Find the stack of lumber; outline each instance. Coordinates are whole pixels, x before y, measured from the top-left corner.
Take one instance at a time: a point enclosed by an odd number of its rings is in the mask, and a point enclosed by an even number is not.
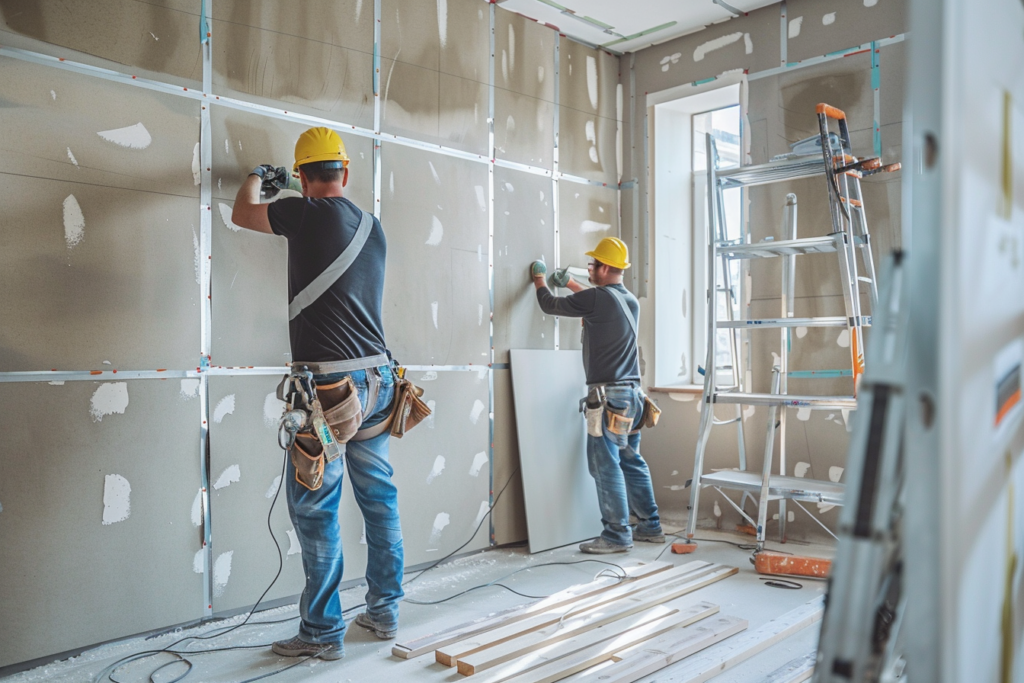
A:
[[[473,677],[473,683],[547,683],[565,679],[625,683],[635,681],[747,629],[747,621],[719,614],[719,606],[700,600],[676,601],[681,597],[737,573],[737,568],[697,561],[678,566],[660,561],[628,569],[624,578],[606,578],[567,589],[540,601],[393,646],[392,655],[406,660],[433,652],[437,663],[456,668],[460,674]]]

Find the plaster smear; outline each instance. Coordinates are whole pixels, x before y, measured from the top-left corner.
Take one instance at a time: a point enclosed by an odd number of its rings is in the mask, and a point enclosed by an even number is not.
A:
[[[598,76],[596,58],[587,54],[586,61],[587,85],[588,94],[592,107],[596,110],[598,107]]]
[[[127,382],[113,382],[101,384],[92,395],[90,411],[93,421],[99,422],[107,415],[116,414],[124,414],[129,401]]]
[[[110,474],[105,476],[104,485],[102,525],[109,525],[126,520],[130,514],[130,497],[131,487],[129,482],[122,475]]]
[[[482,211],[486,211],[486,205],[484,189],[481,185],[475,185],[474,188],[478,206]]]
[[[790,20],[788,27],[788,38],[792,39],[798,37],[800,34],[804,17],[800,16]]]
[[[744,32],[736,32],[734,33],[725,35],[707,42],[699,46],[695,49],[693,58],[695,62],[702,61],[708,53],[722,48],[738,41],[744,36]]]
[[[450,517],[448,513],[444,512],[440,512],[436,516],[434,521],[429,543],[436,543],[439,539],[441,534],[446,526],[448,526],[450,522]]]
[[[863,5],[866,7],[872,7],[877,5],[878,0],[863,0]]]
[[[667,55],[660,60],[661,70],[665,72],[669,71],[671,65],[678,63],[682,55],[678,52],[671,55]]]
[[[195,552],[195,554],[193,558],[193,562],[192,566],[193,572],[199,574],[203,574],[204,570],[204,551],[201,549]]]
[[[431,471],[427,474],[426,483],[429,484],[436,478],[441,475],[445,467],[446,460],[444,456],[438,455],[435,459]]]
[[[242,230],[242,228],[231,221],[232,207],[224,203],[218,203],[218,207],[220,215],[225,226],[234,232],[238,232]]]
[[[426,419],[427,428],[434,429],[435,425],[435,412],[436,400],[428,400],[427,403],[428,409],[432,412]]]
[[[432,162],[428,161],[428,165],[432,176],[436,184],[439,186],[441,185],[441,181],[437,172]]]
[[[753,50],[753,45],[752,40],[749,33],[744,33],[745,54],[752,54]]]
[[[801,421],[809,421],[811,414],[811,408],[807,407],[803,407],[798,409],[797,414],[797,419]]]
[[[580,225],[581,232],[585,234],[590,233],[606,231],[610,229],[611,225],[589,220],[584,220]]]
[[[439,302],[435,301],[431,303],[431,311],[433,324],[436,330],[438,327],[438,308]]]
[[[214,596],[219,597],[223,595],[231,574],[231,570],[233,551],[228,551],[218,556],[214,564]]]
[[[713,513],[716,518],[722,516],[722,511],[718,501],[714,501],[713,508]]]
[[[482,304],[478,304],[478,326],[482,326],[483,318],[483,309]]]
[[[483,520],[490,511],[490,507],[487,500],[482,500],[476,516],[473,523],[473,527],[475,528],[480,525]]]
[[[795,328],[797,338],[804,338],[807,334],[808,328],[803,326]]]
[[[198,142],[194,146],[191,169],[194,181],[194,185],[200,185],[201,181],[200,162],[200,146]]]
[[[794,469],[794,476],[801,478],[805,477],[810,468],[810,464],[806,462],[796,462]]]
[[[238,464],[235,464],[228,467],[222,472],[213,485],[214,490],[218,490],[226,487],[233,483],[240,481],[240,468]]]
[[[431,246],[435,246],[439,245],[443,238],[443,226],[438,217],[436,216],[432,216],[431,230],[425,244]]]
[[[276,494],[280,486],[281,476],[277,475],[272,482],[268,488],[265,494],[265,498],[272,499]]]
[[[538,83],[543,83],[545,75],[545,71],[543,66],[538,66],[537,77]]]
[[[479,452],[474,457],[471,467],[468,474],[473,477],[477,477],[485,466],[488,464],[488,457],[486,452]]]
[[[394,195],[395,190],[394,175],[393,171],[389,173],[389,189],[392,196]]]
[[[756,407],[752,405],[743,409],[742,415],[744,420],[748,419],[754,415],[756,411]],[[702,404],[698,403],[697,408],[698,412],[702,411],[701,410],[701,405]]]
[[[831,12],[823,15],[822,20],[822,24],[826,26],[833,24],[836,20],[836,12]]]
[[[70,161],[74,166],[78,167],[79,165],[74,155],[69,147],[67,147],[67,155]]]
[[[132,126],[104,131],[96,133],[102,138],[120,146],[132,149],[146,149],[152,142],[152,136],[141,122]]]
[[[503,77],[505,81],[509,81],[509,77],[508,56],[506,50],[502,50],[501,63],[501,68]],[[510,30],[513,27],[509,26]]]
[[[194,526],[199,527],[203,522],[204,517],[202,493],[202,488],[197,493],[194,499],[191,510],[191,521]]]
[[[850,334],[848,329],[843,329],[839,334],[837,340],[837,344],[841,347],[845,348],[850,346]]]
[[[294,529],[288,529],[286,532],[289,542],[289,548],[286,555],[292,555],[301,553],[301,547],[296,533]]]
[[[200,380],[198,379],[182,379],[180,382],[180,395],[184,400],[188,400],[197,397],[199,388]]]
[[[837,483],[839,482],[844,472],[844,468],[839,466],[831,466],[829,469],[829,478],[832,482]]]
[[[447,40],[447,0],[437,0],[438,29],[441,48],[445,48]]]
[[[53,386],[62,386],[65,384],[65,380],[54,380],[47,383],[50,385]]]
[[[277,398],[276,392],[271,392],[266,395],[263,406],[263,415],[264,423],[270,428],[277,429],[286,404]]]
[[[70,249],[78,245],[82,240],[84,236],[85,222],[83,213],[77,200],[73,194],[67,196],[63,202],[63,223],[67,248]]]
[[[484,405],[479,399],[475,400],[469,417],[472,423],[475,424],[477,423],[484,410]]]
[[[419,381],[432,381],[437,380],[438,376],[436,371],[430,371],[424,373],[419,379]]]
[[[230,394],[230,395],[223,397],[217,404],[214,411],[213,419],[215,423],[221,423],[226,416],[233,413],[235,409],[235,394]]]
[[[847,432],[852,432],[852,425],[849,418],[850,410],[845,408],[841,409],[842,418],[846,428]]]

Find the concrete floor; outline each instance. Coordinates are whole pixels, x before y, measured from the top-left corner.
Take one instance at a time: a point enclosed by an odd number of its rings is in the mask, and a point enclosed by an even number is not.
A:
[[[251,623],[229,634],[206,641],[190,641],[179,647],[194,650],[242,646],[249,648],[193,656],[194,668],[183,683],[235,682],[270,674],[274,682],[340,683],[374,681],[393,683],[412,681],[455,682],[464,678],[452,670],[435,663],[431,654],[409,661],[390,656],[391,642],[381,641],[354,624],[346,635],[346,658],[335,662],[307,660],[284,672],[273,674],[296,662],[273,655],[265,645],[296,634],[295,605],[257,613]],[[544,596],[575,584],[588,582],[608,566],[592,562],[571,565],[539,566],[546,562],[572,562],[591,558],[571,546],[529,556],[525,548],[495,549],[456,560],[432,570],[407,585],[407,598],[424,601],[440,599],[522,569],[502,583],[529,595]],[[680,598],[671,604],[687,604],[703,599],[720,605],[721,613],[745,618],[751,630],[821,594],[826,587],[823,581],[804,580],[800,591],[766,587],[753,570],[748,552],[724,542],[702,542],[696,554],[675,556],[664,547],[639,543],[631,553],[598,558],[626,567],[658,558],[680,564],[696,559],[739,567],[739,574]],[[79,656],[0,679],[5,683],[68,682],[88,681],[117,659],[142,651],[162,649],[186,635],[200,635],[241,622],[245,615],[148,640],[137,638],[95,648]],[[400,642],[524,603],[525,599],[498,587],[484,588],[439,605],[402,604]],[[712,679],[713,683],[756,681],[816,647],[817,624],[793,636],[739,666]],[[123,666],[114,676],[119,683],[146,682],[156,667],[173,659],[165,653]],[[827,557],[834,553],[834,547],[789,543],[784,546],[769,543],[769,547],[796,553]],[[750,537],[705,530],[697,538],[746,543]],[[341,592],[345,607],[362,604],[364,585]],[[175,664],[156,675],[156,683],[172,681],[185,670],[184,664]],[[286,620],[283,624],[255,623]]]

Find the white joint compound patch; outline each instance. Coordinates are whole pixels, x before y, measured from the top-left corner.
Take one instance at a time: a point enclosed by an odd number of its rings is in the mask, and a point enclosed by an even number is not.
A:
[[[213,485],[214,490],[219,490],[228,486],[232,483],[239,482],[240,480],[240,466],[237,464],[233,464],[222,471],[222,472]]]
[[[863,5],[866,7],[872,7],[877,5],[878,1],[879,0],[863,0]]]
[[[277,494],[280,484],[281,480],[281,476],[277,475],[272,482],[268,488],[265,494],[265,498],[271,499]]]
[[[755,406],[751,405],[744,408],[742,415],[744,420],[748,419],[754,415],[756,411]],[[698,404],[698,409],[700,407]]]
[[[667,55],[660,60],[661,70],[664,72],[668,72],[672,64],[677,64],[682,55],[678,52],[671,55]]]
[[[435,301],[431,303],[431,309],[432,321],[436,331],[438,328],[438,310],[439,302]]]
[[[389,191],[393,197],[395,191],[394,174],[393,170],[389,175]]]
[[[722,511],[718,501],[714,501],[713,508],[713,513],[716,518],[722,516]]]
[[[265,425],[269,428],[277,429],[286,404],[278,399],[275,392],[271,392],[266,395],[263,406],[263,417]]]
[[[185,401],[199,396],[198,395],[200,380],[198,379],[189,379],[188,378],[180,380],[180,395]]]
[[[195,497],[191,509],[191,521],[194,526],[198,527],[202,525],[204,518],[202,490],[200,488]]]
[[[502,50],[501,61],[501,67],[502,75],[505,81],[509,80],[509,74],[508,55],[506,50]],[[510,24],[510,31],[512,27]]]
[[[670,476],[677,476],[679,475],[679,471],[677,470],[673,470]]]
[[[543,66],[538,66],[537,77],[538,83],[543,83],[545,75],[545,70]]]
[[[592,106],[595,110],[598,108],[598,75],[596,58],[588,54],[586,60],[587,88],[589,99]]]
[[[96,133],[103,139],[123,147],[134,149],[146,149],[152,142],[152,136],[141,122],[132,126],[104,131]]]
[[[611,225],[590,220],[584,220],[581,224],[580,229],[583,234],[606,231],[610,229]]]
[[[442,49],[446,47],[447,37],[447,0],[437,0],[438,29],[440,45]]]
[[[469,418],[473,424],[477,423],[484,410],[484,405],[479,399],[475,400],[472,408],[470,414]]]
[[[708,53],[722,48],[738,41],[744,36],[744,32],[735,32],[737,33],[728,34],[704,43],[696,48],[694,52],[693,58],[695,62],[702,61]]]
[[[218,202],[218,209],[224,225],[231,230],[238,233],[242,228],[231,221],[232,211],[232,207],[222,202]]]
[[[796,463],[794,467],[794,476],[801,478],[805,477],[810,468],[810,464],[806,462],[800,462]]]
[[[129,401],[127,382],[113,382],[99,385],[91,397],[91,404],[90,411],[93,421],[100,422],[105,415],[117,414],[124,414]]]
[[[200,144],[197,142],[194,147],[192,159],[191,169],[194,181],[194,185],[200,185],[201,181],[200,160]]]
[[[844,468],[839,466],[831,466],[829,469],[829,473],[828,475],[830,480],[835,483],[839,482],[844,472]]]
[[[744,33],[745,54],[752,54],[753,50],[753,45],[752,40],[749,33]]]
[[[103,508],[102,525],[109,525],[126,520],[130,514],[130,500],[131,486],[127,479],[117,474],[107,474],[104,480]]]
[[[218,597],[222,596],[230,578],[233,553],[233,551],[227,551],[219,555],[216,559],[214,565],[214,596]]]
[[[425,420],[428,428],[434,429],[435,425],[435,412],[436,400],[427,400],[427,406],[431,413]]]
[[[288,556],[301,553],[301,548],[295,529],[288,529],[286,532],[289,543],[289,547],[287,553]]]
[[[839,334],[837,340],[837,344],[841,347],[846,348],[850,346],[850,333],[848,329],[843,329]]]
[[[221,423],[226,416],[233,413],[235,409],[235,394],[231,394],[222,398],[217,404],[214,410],[213,419],[215,423]]]
[[[55,101],[57,96],[54,90],[51,90],[50,92],[52,100],[54,100]]]
[[[437,172],[432,162],[428,161],[428,165],[432,176],[436,184],[439,186],[441,185],[441,181]]]
[[[797,419],[801,421],[809,421],[811,414],[811,408],[807,407],[802,407],[797,410]]]
[[[842,418],[847,432],[852,432],[852,424],[849,418],[850,414],[850,409],[842,408],[841,411]]]
[[[419,379],[419,381],[434,381],[438,379],[438,375],[436,371],[429,371],[424,373]]]
[[[474,190],[476,197],[478,206],[480,210],[486,212],[486,202],[484,188],[479,185],[474,186]]]
[[[360,540],[360,544],[367,545],[366,534],[365,519],[362,524],[362,528]]]
[[[450,522],[450,517],[448,513],[444,512],[440,512],[436,516],[434,521],[429,543],[432,544],[436,543],[440,538],[441,534],[446,526],[448,526]]]
[[[827,512],[831,510],[836,506],[832,504],[817,503],[819,513],[823,513]]]
[[[836,12],[831,12],[823,15],[822,20],[822,24],[826,26],[833,24],[836,20]]]
[[[477,528],[482,522],[490,510],[490,506],[487,500],[483,500],[480,505],[476,516],[473,522],[473,529]]]
[[[468,474],[473,477],[477,477],[483,469],[488,463],[489,458],[486,452],[479,452],[474,457],[471,467]]]
[[[204,574],[204,550],[200,549],[194,554],[192,566],[193,572],[199,574]]]
[[[67,147],[67,155],[69,160],[74,166],[78,167],[79,165],[74,155],[69,147]]]
[[[54,380],[47,383],[50,385],[53,386],[62,386],[65,384],[65,380]]]
[[[432,216],[431,227],[430,233],[425,243],[426,245],[433,246],[439,245],[443,238],[443,226],[440,220],[437,216]]]
[[[67,196],[63,202],[63,220],[66,244],[68,249],[75,247],[81,242],[84,236],[85,222],[83,213],[77,200],[73,194]]]
[[[808,328],[803,326],[795,328],[797,338],[804,338],[807,334]]]
[[[482,304],[478,304],[478,326],[482,326],[483,320],[483,308]]]
[[[800,16],[790,20],[788,27],[788,38],[791,39],[798,37],[800,34],[804,17]]]
[[[436,456],[436,457],[431,470],[426,477],[426,483],[429,484],[436,478],[441,475],[445,467],[445,457],[441,455]]]

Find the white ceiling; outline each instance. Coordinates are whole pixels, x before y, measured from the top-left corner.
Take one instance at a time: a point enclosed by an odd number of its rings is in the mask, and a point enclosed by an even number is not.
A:
[[[735,15],[712,0],[497,0],[500,7],[518,13],[555,28],[571,38],[617,52],[632,52],[701,29],[708,25],[726,20]],[[748,12],[775,3],[779,0],[721,0],[725,4],[740,11]]]

